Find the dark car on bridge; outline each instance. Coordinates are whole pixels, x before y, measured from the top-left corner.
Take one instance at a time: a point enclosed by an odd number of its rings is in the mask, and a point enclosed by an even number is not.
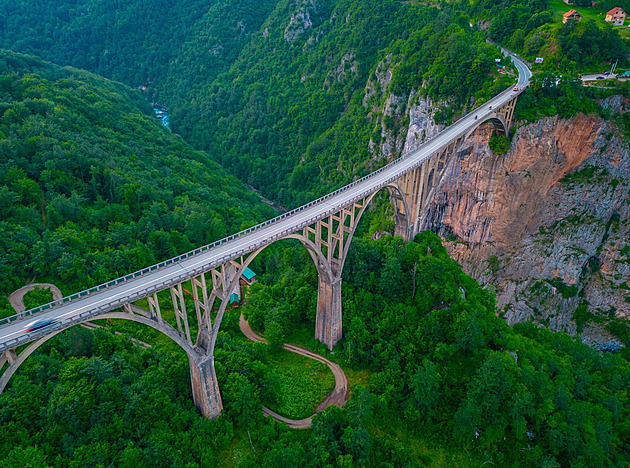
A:
[[[51,318],[46,318],[44,319],[40,319],[35,321],[28,324],[23,331],[24,333],[29,332],[37,330],[48,327],[57,322],[57,319]]]

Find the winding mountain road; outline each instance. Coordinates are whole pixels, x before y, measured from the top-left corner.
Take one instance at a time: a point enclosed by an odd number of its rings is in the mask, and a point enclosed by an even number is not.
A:
[[[347,377],[343,371],[338,365],[323,357],[304,348],[292,344],[284,343],[283,349],[318,361],[326,364],[333,373],[335,380],[335,387],[332,393],[316,408],[315,413],[323,410],[332,404],[342,408],[349,399],[349,393]],[[301,429],[310,428],[312,425],[312,417],[299,420],[295,420],[284,417],[270,410],[269,408],[263,407],[263,413],[289,425],[290,428]],[[267,343],[265,338],[253,331],[241,313],[239,321],[239,326],[244,335],[252,341]]]

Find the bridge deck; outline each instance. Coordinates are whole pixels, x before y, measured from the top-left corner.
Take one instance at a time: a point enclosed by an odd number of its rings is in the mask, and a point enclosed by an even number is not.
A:
[[[505,90],[471,114],[465,116],[410,153],[367,176],[322,198],[260,225],[212,244],[209,248],[200,249],[126,277],[75,295],[73,299],[65,301],[46,310],[36,309],[3,320],[4,325],[0,327],[0,352],[34,340],[39,336],[56,329],[63,328],[119,307],[124,304],[164,289],[171,285],[180,283],[231,260],[271,243],[328,216],[378,190],[417,167],[459,137],[482,123],[492,112],[489,108],[497,109],[522,92],[529,81],[531,73],[523,63],[512,58],[519,72],[518,91]],[[37,318],[55,318],[59,322],[46,329],[27,333],[22,332],[26,325]]]

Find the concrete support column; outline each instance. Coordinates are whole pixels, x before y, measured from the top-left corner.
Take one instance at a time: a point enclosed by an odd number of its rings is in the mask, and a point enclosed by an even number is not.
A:
[[[336,278],[331,282],[327,275],[319,273],[319,278],[315,337],[323,343],[331,350],[336,343],[342,338],[342,317],[341,288],[342,282],[341,278]]]
[[[396,213],[395,218],[394,236],[398,236],[402,238],[406,242],[410,241],[411,229],[412,229],[410,225],[408,217],[403,213]]]
[[[220,416],[223,407],[214,367],[214,356],[205,356],[198,360],[194,359],[189,356],[189,362],[190,366],[193,400],[195,404],[203,416],[210,419],[214,419]]]

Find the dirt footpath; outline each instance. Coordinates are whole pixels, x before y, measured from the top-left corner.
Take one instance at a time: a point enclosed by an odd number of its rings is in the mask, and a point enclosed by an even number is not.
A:
[[[349,398],[348,382],[344,372],[338,365],[325,358],[306,349],[292,344],[285,343],[283,347],[285,350],[311,358],[326,364],[333,373],[335,380],[335,387],[332,393],[317,406],[315,413],[319,412],[331,405],[343,407]],[[263,413],[275,419],[286,423],[292,428],[310,428],[312,424],[312,416],[308,418],[300,420],[294,420],[283,417],[263,406]],[[268,343],[263,337],[252,330],[248,323],[241,314],[239,321],[239,326],[244,335],[253,341]]]

